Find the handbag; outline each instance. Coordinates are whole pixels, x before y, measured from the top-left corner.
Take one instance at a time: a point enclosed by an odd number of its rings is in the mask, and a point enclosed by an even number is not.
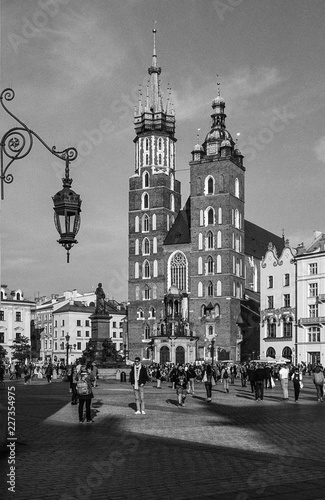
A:
[[[216,383],[214,378],[212,375],[211,380],[211,385],[214,386],[216,385]]]
[[[304,386],[302,381],[300,381],[299,383],[300,385],[301,390]]]
[[[203,384],[205,382],[207,382],[207,377],[206,373],[205,373],[202,379]]]
[[[275,383],[273,377],[270,378],[271,383],[271,387],[274,388],[275,387]]]

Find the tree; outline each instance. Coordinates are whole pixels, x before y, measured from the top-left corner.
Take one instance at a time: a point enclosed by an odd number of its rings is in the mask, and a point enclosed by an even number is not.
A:
[[[25,336],[20,336],[14,340],[13,341],[14,345],[9,348],[13,350],[12,355],[12,357],[24,363],[26,359],[30,359],[31,355],[31,346],[29,342],[29,338]]]

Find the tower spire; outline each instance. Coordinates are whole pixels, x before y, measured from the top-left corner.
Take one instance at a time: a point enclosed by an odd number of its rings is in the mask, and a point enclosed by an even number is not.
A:
[[[155,25],[156,27],[156,21],[154,21],[154,29],[152,30],[153,34],[153,47],[152,64],[150,68],[148,68],[148,72],[150,76],[150,93],[149,104],[151,112],[155,112],[159,110],[160,99],[159,98],[159,85],[158,78],[161,72],[161,68],[157,66],[156,42],[156,35],[157,31]]]

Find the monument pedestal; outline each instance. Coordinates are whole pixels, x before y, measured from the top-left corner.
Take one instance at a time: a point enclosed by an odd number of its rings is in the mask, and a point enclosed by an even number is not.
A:
[[[88,349],[90,352],[90,357],[92,362],[96,362],[97,366],[100,368],[116,367],[117,362],[113,355],[115,349],[110,337],[109,330],[111,317],[108,313],[102,312],[96,312],[90,316],[91,324],[91,339],[88,344]]]

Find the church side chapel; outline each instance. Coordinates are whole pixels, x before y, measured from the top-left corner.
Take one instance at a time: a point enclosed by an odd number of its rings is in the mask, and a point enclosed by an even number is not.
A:
[[[226,127],[225,102],[218,89],[217,95],[212,101],[211,125],[202,144],[197,143],[191,152],[190,171],[190,195],[182,209],[180,182],[176,179],[176,160],[175,113],[169,87],[167,99],[163,102],[160,80],[161,69],[157,64],[156,41],[156,29],[154,29],[152,63],[148,70],[150,79],[144,97],[140,94],[134,117],[135,137],[135,170],[129,181],[129,300],[128,313],[129,353],[130,360],[138,355],[144,360],[157,362],[190,363],[200,360],[219,361],[229,360],[242,361],[250,359],[251,353],[259,350],[259,286],[260,264],[271,240],[281,253],[284,246],[284,239],[245,220],[245,173],[244,158]]]

